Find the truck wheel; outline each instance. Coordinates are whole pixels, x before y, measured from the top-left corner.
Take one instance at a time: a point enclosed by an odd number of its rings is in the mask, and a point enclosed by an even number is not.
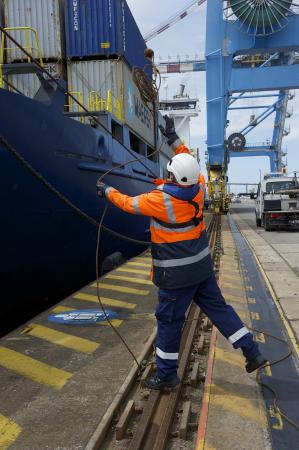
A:
[[[256,217],[256,225],[257,227],[261,227],[261,219],[257,217],[257,214]]]

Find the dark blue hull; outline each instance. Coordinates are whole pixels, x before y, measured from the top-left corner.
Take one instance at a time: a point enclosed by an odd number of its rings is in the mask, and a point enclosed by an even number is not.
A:
[[[0,163],[1,179],[0,200],[1,204],[0,235],[1,261],[0,275],[1,281],[0,324],[2,331],[9,317],[25,318],[28,311],[59,299],[95,278],[95,256],[97,228],[83,219],[51,192],[8,152],[6,147],[0,145]],[[26,160],[64,195],[92,218],[99,220],[106,201],[98,198],[95,187],[97,179],[108,169],[122,162],[129,161],[134,156],[108,134],[64,116],[57,108],[57,104],[46,105],[0,89],[0,133]],[[105,178],[105,182],[130,195],[136,195],[152,189],[151,181],[155,174],[159,175],[158,163],[147,160],[143,163],[134,163],[115,171]],[[107,227],[138,239],[148,240],[148,219],[130,215],[110,206],[104,222]],[[127,258],[140,253],[144,248],[103,233],[101,243],[101,259],[116,251],[121,251]],[[126,131],[124,127],[124,140],[126,140]],[[106,116],[108,126],[110,116]]]

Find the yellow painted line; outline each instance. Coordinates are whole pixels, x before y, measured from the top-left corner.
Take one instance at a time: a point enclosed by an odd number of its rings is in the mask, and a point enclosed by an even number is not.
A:
[[[260,343],[265,343],[265,335],[263,333],[259,332],[255,332],[255,336],[256,340]]]
[[[116,328],[120,326],[123,322],[123,321],[124,320],[114,319],[110,321],[115,328],[116,326]],[[110,323],[106,321],[102,322],[99,322],[98,325],[106,326],[110,326]]]
[[[77,308],[64,307],[62,306],[58,306],[54,308],[53,307],[52,312],[56,313],[60,313],[66,311],[73,311]],[[114,327],[119,327],[123,322],[123,320],[115,319],[114,319],[110,321],[112,323]],[[98,325],[109,326],[111,325],[106,321],[103,322],[99,322]]]
[[[114,299],[107,298],[101,296],[101,302],[105,305],[116,307],[131,309],[134,309],[137,305],[133,303],[130,303]],[[95,295],[87,294],[82,292],[74,295],[73,298],[77,299],[96,303],[100,306],[99,304],[98,297]]]
[[[148,257],[139,257],[134,260],[136,261],[140,261],[147,262],[151,263],[152,262],[152,258],[150,256]]]
[[[266,366],[263,370],[264,371],[264,375],[269,376],[267,377],[272,377],[272,371],[270,366]]]
[[[26,334],[45,340],[54,344],[69,348],[73,350],[78,351],[85,353],[90,354],[97,350],[99,348],[100,344],[96,342],[83,338],[78,337],[73,335],[55,330],[48,327],[32,323],[27,327]]]
[[[38,383],[46,385],[57,389],[61,389],[72,376],[72,374],[66,371],[56,368],[10,349],[4,347],[0,347],[0,365]]]
[[[141,284],[153,285],[153,283],[151,280],[147,280],[134,277],[130,277],[119,275],[110,274],[105,276],[105,279],[111,279],[127,281],[134,283]]]
[[[149,291],[140,289],[131,288],[129,287],[116,285],[108,284],[100,282],[99,285],[100,288],[119,292],[128,293],[133,294],[140,295],[144,296],[149,294]],[[92,287],[97,287],[96,283],[95,283],[90,286]]]
[[[151,267],[151,263],[146,263],[134,261],[130,261],[125,264],[128,265],[143,267],[147,267],[149,268]]]
[[[56,313],[66,312],[75,310],[75,308],[61,306],[58,306],[54,307],[51,311],[51,312]]]
[[[233,413],[245,419],[258,424],[262,428],[266,428],[267,420],[265,414],[263,414],[258,405],[256,405],[251,401],[244,397],[234,394],[215,385],[212,385],[210,404],[214,405],[219,406],[225,410]]]
[[[6,417],[0,414],[0,448],[1,450],[5,450],[9,448],[15,441],[18,437],[22,430],[22,429],[17,423]]]
[[[260,320],[260,316],[258,312],[250,312],[251,319],[256,320]]]
[[[244,358],[243,358],[239,355],[231,352],[225,351],[220,348],[216,347],[215,358],[217,360],[219,360],[225,363],[236,366],[242,368],[244,368]]]
[[[116,271],[123,272],[134,273],[139,274],[143,274],[149,276],[150,272],[149,270],[135,269],[131,268],[119,267],[121,268],[117,268]]]
[[[287,332],[296,354],[299,359],[299,346],[294,332],[289,323],[273,288],[264,269],[255,253],[255,251],[253,247],[249,241],[243,233],[242,234],[248,245],[252,250],[253,255],[261,273],[276,306],[280,316],[285,326]]]
[[[270,406],[269,409],[269,413],[270,417],[274,418],[278,421],[276,423],[272,425],[272,428],[281,431],[283,428],[283,422],[282,418],[280,414],[277,410],[275,410],[273,406]]]
[[[248,303],[251,304],[256,304],[256,299],[253,297],[248,297]]]

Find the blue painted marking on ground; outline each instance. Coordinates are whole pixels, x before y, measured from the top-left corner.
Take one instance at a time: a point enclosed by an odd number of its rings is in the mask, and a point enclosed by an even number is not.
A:
[[[246,276],[249,277],[249,283],[254,290],[247,292],[248,297],[255,297],[257,303],[253,304],[249,304],[249,311],[259,313],[261,320],[252,320],[253,328],[272,334],[283,340],[287,341],[288,337],[274,302],[255,261],[251,251],[242,235],[240,233],[231,216],[229,216],[229,220],[231,228],[239,253],[241,262],[247,270]],[[265,371],[261,377],[261,381],[273,389],[278,394],[278,405],[282,411],[293,421],[299,425],[299,377],[294,360],[290,357],[284,361],[271,367],[272,376],[266,376]],[[269,412],[273,404],[273,395],[267,389],[263,388],[263,393],[267,408],[273,450],[284,450],[299,449],[299,432],[279,416],[272,418]],[[287,345],[269,337],[265,336],[265,343],[260,345],[261,349],[269,361],[275,361],[287,354],[289,349]]]
[[[118,317],[118,314],[114,311],[106,310],[106,317],[104,312],[98,309],[88,309],[86,310],[81,310],[63,311],[56,314],[52,314],[48,316],[48,320],[51,322],[68,325],[79,325],[90,326],[95,325],[101,322],[107,321],[107,315],[110,321]]]

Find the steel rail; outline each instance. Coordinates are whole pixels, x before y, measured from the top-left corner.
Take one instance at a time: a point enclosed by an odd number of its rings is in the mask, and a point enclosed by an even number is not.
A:
[[[180,396],[182,386],[181,382],[179,388],[167,394],[160,391],[151,391],[149,398],[143,412],[139,423],[128,448],[130,450],[165,450],[173,422],[174,417]],[[200,309],[193,303],[190,308],[183,332],[179,360],[178,374],[182,381],[189,359],[195,334],[201,314]],[[214,214],[208,227],[209,245],[214,262],[215,268],[217,271],[217,257],[219,253],[218,242],[220,231],[221,216],[218,214]]]

